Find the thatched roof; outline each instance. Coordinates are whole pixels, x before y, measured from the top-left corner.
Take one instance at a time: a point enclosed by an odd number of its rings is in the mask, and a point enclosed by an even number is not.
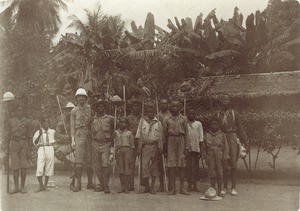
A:
[[[232,75],[219,76],[203,77],[196,82],[201,85],[195,89],[199,90],[214,81],[215,85],[213,85],[208,91],[213,95],[217,95],[227,93],[235,97],[255,97],[270,96],[291,95],[300,94],[300,70],[296,71],[286,72],[266,73],[254,74]]]

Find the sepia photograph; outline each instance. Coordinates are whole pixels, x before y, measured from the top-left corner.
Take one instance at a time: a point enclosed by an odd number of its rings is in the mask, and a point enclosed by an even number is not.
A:
[[[300,0],[293,0],[0,0],[0,211],[107,211],[201,211],[300,211]]]

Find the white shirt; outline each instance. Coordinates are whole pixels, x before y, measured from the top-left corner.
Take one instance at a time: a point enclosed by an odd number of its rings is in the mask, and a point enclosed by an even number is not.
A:
[[[46,132],[43,128],[42,130],[42,134],[37,145],[37,146],[42,145],[47,145],[46,141],[47,139],[47,135],[48,133],[49,140],[49,144],[53,144],[55,141],[54,137],[55,133],[55,130],[49,128]],[[36,131],[33,137],[33,144],[35,145],[34,141],[38,138],[39,134],[39,130],[37,131]]]
[[[193,152],[199,152],[200,154],[200,148],[199,143],[203,141],[203,128],[201,122],[197,121],[193,121],[195,122],[189,122],[188,125],[188,134],[190,145],[190,150]]]

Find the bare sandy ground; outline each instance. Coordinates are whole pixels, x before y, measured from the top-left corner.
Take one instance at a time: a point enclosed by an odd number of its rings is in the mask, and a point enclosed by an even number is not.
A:
[[[143,210],[149,210],[153,211],[160,210],[187,210],[191,211],[196,210],[258,210],[263,210],[294,211],[299,209],[299,157],[296,156],[296,152],[285,147],[278,159],[278,171],[275,172],[268,167],[268,163],[272,159],[266,153],[262,153],[256,174],[251,177],[245,173],[242,161],[239,161],[240,171],[240,178],[238,188],[239,196],[234,196],[228,195],[220,201],[203,201],[198,199],[209,186],[208,180],[206,179],[198,185],[201,191],[200,193],[194,193],[190,196],[185,196],[178,194],[174,196],[169,196],[165,193],[159,193],[155,195],[147,194],[139,194],[135,192],[128,194],[122,194],[112,193],[110,194],[98,193],[85,189],[86,177],[83,178],[84,186],[82,191],[78,193],[74,193],[69,190],[69,172],[63,171],[57,171],[51,180],[55,181],[57,188],[52,189],[48,192],[34,193],[38,188],[38,183],[34,175],[34,171],[30,171],[27,182],[27,187],[28,193],[24,194],[6,195],[6,176],[1,174],[1,206],[3,211],[23,210],[21,211],[46,210],[54,211],[59,210],[120,210],[124,211]],[[116,190],[120,189],[118,177],[115,181]]]

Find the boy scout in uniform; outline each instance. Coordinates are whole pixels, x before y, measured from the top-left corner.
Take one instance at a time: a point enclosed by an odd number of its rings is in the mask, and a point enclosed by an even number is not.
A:
[[[55,137],[54,137],[56,141],[54,145],[55,153],[55,157],[62,162],[72,167],[74,165],[66,156],[70,155],[72,152],[71,144],[70,127],[70,116],[71,110],[75,107],[73,103],[69,102],[63,110],[64,116],[64,122],[62,119],[58,124],[55,131]],[[66,129],[67,131],[68,134],[66,134]]]
[[[114,136],[115,142],[116,159],[117,169],[120,175],[121,189],[122,190],[117,193],[129,193],[128,189],[128,185],[129,177],[131,174],[131,170],[132,154],[134,147],[134,137],[132,133],[127,129],[127,121],[124,117],[119,120],[119,129],[115,132]]]
[[[164,132],[166,139],[167,145],[167,166],[169,169],[169,175],[170,189],[169,194],[172,195],[176,194],[176,188],[175,184],[176,176],[175,172],[177,166],[180,173],[180,194],[191,195],[184,190],[185,169],[186,163],[186,156],[188,153],[190,144],[188,140],[188,123],[186,118],[180,114],[181,104],[180,100],[172,100],[170,109],[171,115],[164,120]]]
[[[197,187],[197,183],[199,176],[199,161],[201,154],[201,153],[200,149],[203,148],[203,130],[202,125],[200,121],[195,120],[196,116],[196,112],[191,109],[187,111],[188,117],[188,136],[190,144],[190,152],[187,156],[187,167],[188,187],[188,191],[194,191],[199,192],[198,188]]]
[[[31,141],[30,141],[32,136],[31,129],[31,125],[28,119],[24,118],[24,110],[22,106],[18,106],[16,110],[16,117],[12,118],[9,122],[9,128],[8,132],[10,140],[10,168],[12,169],[13,173],[15,188],[11,193],[12,194],[19,192],[24,193],[28,193],[25,189],[25,184],[27,169],[31,166],[28,160],[30,151]],[[19,190],[19,173],[21,173],[21,187]]]
[[[141,118],[141,102],[136,100],[132,101],[130,103],[132,107],[132,112],[131,114],[127,116],[128,126],[128,130],[131,131],[134,136],[135,137],[140,120]],[[131,174],[129,180],[129,191],[133,191],[134,189],[134,182],[135,170],[135,166],[137,154],[138,144],[138,140],[135,138],[134,139],[134,145],[135,147],[132,154],[131,170]]]
[[[209,169],[209,176],[211,185],[215,190],[216,188],[216,178],[217,180],[218,191],[217,192],[219,196],[221,196],[221,192],[223,176],[223,168],[226,168],[227,164],[226,165],[227,160],[229,157],[228,152],[229,154],[229,148],[227,143],[226,136],[220,129],[219,124],[219,119],[215,118],[211,120],[210,125],[210,129],[205,135],[204,139],[206,159],[205,159]]]
[[[93,106],[93,108],[97,113],[96,117],[95,117],[91,127],[92,129],[92,138],[93,154],[94,164],[98,179],[100,183],[100,187],[95,188],[96,192],[104,191],[104,193],[110,193],[109,186],[108,188],[110,174],[109,169],[111,153],[113,149],[113,143],[114,121],[114,117],[110,115],[107,115],[105,111],[106,109],[107,102],[100,99]]]
[[[91,132],[90,128],[92,120],[91,108],[87,103],[87,94],[85,90],[79,87],[75,95],[77,102],[78,103],[76,107],[72,109],[71,113],[70,130],[71,130],[72,146],[73,150],[75,147],[75,167],[74,171],[76,180],[77,178],[77,183],[75,187],[72,184],[70,188],[73,192],[77,192],[81,190],[81,181],[83,166],[85,162],[87,169],[87,174],[88,180],[87,189],[94,189],[94,184],[92,183],[93,175],[93,170],[91,166],[92,156],[91,136]]]
[[[139,140],[139,145],[138,152],[141,156],[141,173],[142,183],[145,187],[144,193],[148,193],[155,194],[154,185],[156,177],[159,176],[158,162],[162,155],[162,148],[163,130],[161,122],[155,117],[155,107],[151,105],[146,107],[146,119],[141,119],[137,131],[136,136]],[[151,186],[149,189],[149,179],[150,175],[152,179],[151,182]]]
[[[232,195],[237,195],[236,184],[237,171],[238,151],[238,144],[237,142],[239,138],[243,144],[247,146],[248,142],[247,137],[240,119],[238,112],[237,112],[231,108],[231,99],[229,95],[224,95],[222,99],[222,109],[217,116],[219,120],[222,132],[224,132],[226,136],[229,148],[229,157],[228,165],[231,169],[231,173],[232,185],[230,193]],[[224,169],[224,188],[221,193],[224,195],[228,193],[228,185],[227,187],[229,173],[227,168]]]

